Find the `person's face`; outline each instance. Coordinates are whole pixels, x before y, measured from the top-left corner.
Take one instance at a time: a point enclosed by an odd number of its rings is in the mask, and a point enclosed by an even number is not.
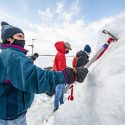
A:
[[[69,52],[69,48],[66,47],[65,50],[66,54],[70,53]]]
[[[16,33],[18,34],[13,35],[13,38],[19,40],[24,40],[25,39],[24,34],[20,33]]]
[[[13,35],[13,38],[10,38],[6,40],[8,41],[12,44],[14,41],[14,39],[21,40],[25,40],[24,34],[20,33],[16,33],[18,34]]]

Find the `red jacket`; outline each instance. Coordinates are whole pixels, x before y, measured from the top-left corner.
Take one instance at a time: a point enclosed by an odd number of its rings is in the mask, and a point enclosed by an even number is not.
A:
[[[78,57],[74,57],[72,63],[72,67],[75,68],[76,68],[77,58]]]
[[[56,41],[55,46],[58,52],[57,53],[55,57],[54,62],[53,69],[57,71],[64,70],[66,67],[66,63],[65,50],[64,41],[60,41],[58,42],[57,43]]]

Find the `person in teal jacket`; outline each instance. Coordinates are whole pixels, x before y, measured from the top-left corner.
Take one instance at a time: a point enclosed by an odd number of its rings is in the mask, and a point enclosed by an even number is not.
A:
[[[51,93],[55,88],[57,84],[63,84],[68,82],[69,84],[75,81],[76,80],[78,81],[85,78],[89,70],[82,68],[77,69],[78,74],[76,73],[77,78],[75,80],[73,68],[69,68],[63,71],[50,71],[44,70],[40,68],[33,64],[33,62],[27,57],[26,56],[27,51],[24,47],[25,43],[25,38],[24,34],[22,30],[9,24],[5,22],[1,22],[2,29],[1,30],[1,36],[2,42],[0,56],[0,125],[26,125],[26,114],[27,110],[31,105],[34,99],[34,94],[45,93]],[[82,76],[78,75],[82,73]]]

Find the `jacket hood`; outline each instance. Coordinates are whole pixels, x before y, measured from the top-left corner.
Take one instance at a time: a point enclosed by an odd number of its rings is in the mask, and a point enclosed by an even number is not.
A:
[[[55,46],[57,51],[62,53],[65,54],[65,48],[64,41],[59,41],[55,43]]]

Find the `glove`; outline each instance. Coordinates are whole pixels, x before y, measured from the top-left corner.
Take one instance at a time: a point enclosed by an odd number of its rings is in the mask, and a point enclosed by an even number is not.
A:
[[[74,83],[75,79],[76,80],[75,76],[75,72],[73,68],[67,67],[66,69],[65,67],[64,74],[68,84],[70,84]]]
[[[35,61],[36,59],[36,57],[37,59],[39,55],[37,54],[39,53],[35,53],[30,57],[32,61]]]
[[[36,57],[38,57],[40,55],[37,53],[32,54]]]
[[[76,69],[76,81],[82,83],[86,77],[88,73],[88,69],[87,68],[79,67],[77,68]]]

